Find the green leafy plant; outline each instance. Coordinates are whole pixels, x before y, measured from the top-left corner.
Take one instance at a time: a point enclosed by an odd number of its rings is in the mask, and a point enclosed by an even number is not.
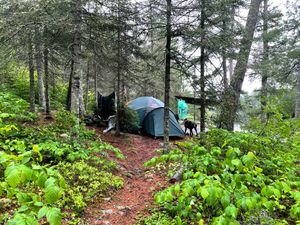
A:
[[[24,100],[20,98],[15,95],[8,92],[6,93],[0,92],[0,117],[4,120],[28,121],[34,121],[37,117],[37,115],[28,111],[29,107],[29,103]]]
[[[93,197],[97,196],[102,195],[108,190],[114,188],[119,188],[123,186],[123,181],[120,177],[115,176],[108,172],[102,171],[95,167],[90,165],[83,161],[79,161],[74,163],[65,163],[63,162],[59,163],[57,167],[60,172],[65,178],[67,182],[67,186],[66,197],[62,203],[63,205],[67,205],[67,207],[72,209],[81,210]]]
[[[79,135],[75,141],[73,137],[73,126],[76,122],[76,117],[63,109],[57,112],[56,119],[49,124],[37,126],[33,123],[25,127],[20,121],[31,121],[31,114],[26,114],[29,104],[15,95],[0,93],[0,105],[5,107],[0,109],[0,223],[11,224],[37,224],[48,223],[52,225],[61,224],[63,217],[67,217],[73,221],[80,221],[77,215],[92,198],[102,196],[109,190],[120,188],[123,184],[122,179],[111,174],[111,170],[116,168],[116,163],[108,159],[109,154],[113,154],[119,158],[124,157],[119,149],[101,141],[94,133],[81,125]],[[66,210],[71,211],[71,217],[63,212]],[[21,102],[17,106],[13,105],[12,101]]]
[[[120,114],[120,124],[121,130],[131,133],[138,133],[139,129],[140,129],[138,113],[134,110],[127,107],[121,107]]]
[[[173,219],[166,214],[167,213],[163,213],[155,211],[153,212],[152,212],[151,216],[150,216],[146,218],[141,219],[141,221],[137,224],[140,225],[146,225],[144,224],[151,225],[173,225],[177,224],[175,222],[171,222],[172,220]]]
[[[289,144],[292,148],[283,152],[285,140],[278,140],[274,141],[272,136],[261,137],[257,135],[248,133],[233,133],[222,130],[212,130],[202,135],[199,140],[177,143],[177,147],[168,154],[151,159],[144,165],[149,166],[164,164],[182,165],[183,171],[183,181],[171,186],[155,195],[155,200],[170,217],[175,224],[191,224],[195,223],[204,224],[240,224],[248,221],[251,215],[262,215],[258,218],[262,221],[269,216],[275,224],[282,224],[293,223],[300,219],[298,198],[299,194],[300,181],[295,172],[300,168],[294,165],[299,153],[299,145]],[[263,216],[262,212],[266,212],[268,216]]]
[[[9,199],[10,202],[14,203],[13,210],[14,214],[11,219],[7,220],[7,224],[38,224],[38,220],[41,219],[40,212],[42,209],[47,215],[47,220],[51,225],[60,224],[61,220],[61,213],[60,209],[55,207],[55,206],[62,196],[64,192],[65,182],[62,176],[55,170],[46,166],[40,166],[36,164],[35,156],[38,155],[40,161],[42,157],[40,154],[38,148],[35,144],[30,151],[21,151],[24,153],[16,153],[13,151],[4,151],[0,152],[0,164],[3,171],[3,177],[0,184],[0,195],[5,199]],[[55,215],[50,215],[55,208]],[[5,220],[9,218],[3,217],[1,218]]]

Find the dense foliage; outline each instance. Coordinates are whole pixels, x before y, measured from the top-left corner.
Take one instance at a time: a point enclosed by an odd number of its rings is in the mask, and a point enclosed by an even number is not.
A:
[[[28,224],[33,225],[45,220],[52,225],[61,224],[63,216],[77,224],[76,214],[82,210],[93,197],[103,196],[108,189],[121,187],[123,183],[121,178],[112,175],[111,170],[115,168],[116,164],[106,159],[108,152],[112,152],[118,157],[123,157],[120,150],[99,140],[92,131],[86,130],[82,124],[78,136],[74,138],[74,128],[77,117],[63,110],[56,112],[56,120],[51,122],[37,121],[37,114],[27,113],[28,103],[13,94],[0,92],[0,195],[1,199],[0,210],[0,223],[24,225]],[[74,212],[64,214],[62,209]]]
[[[299,177],[300,167],[299,162],[300,154],[299,135],[300,121],[296,120],[285,121],[278,116],[271,119],[274,123],[270,122],[262,127],[264,131],[259,134],[251,133],[234,133],[223,130],[212,130],[203,135],[198,140],[177,143],[177,148],[173,149],[169,154],[154,158],[147,162],[145,166],[162,165],[168,164],[172,175],[178,166],[184,169],[183,180],[156,194],[155,200],[161,209],[145,220],[145,224],[234,224],[298,224],[300,220],[300,181]],[[165,220],[173,222],[166,223]]]
[[[201,100],[200,108],[189,108],[194,120],[200,120],[201,132],[213,125],[233,131],[235,122],[239,122],[248,133],[233,133],[222,130],[211,130],[197,139],[177,144],[176,148],[168,154],[150,160],[146,165],[168,166],[170,176],[179,170],[184,172],[182,181],[156,194],[155,199],[159,206],[150,217],[145,219],[146,224],[300,224],[299,160],[300,122],[289,118],[300,118],[299,33],[299,0],[288,0],[285,4],[268,0],[144,0],[134,1],[124,0],[94,1],[22,0],[14,1],[0,0],[0,196],[0,223],[13,224],[60,224],[63,218],[70,224],[80,224],[78,215],[93,198],[104,196],[108,190],[120,188],[123,184],[122,179],[112,174],[117,164],[107,159],[109,153],[123,158],[120,150],[103,142],[90,130],[80,123],[80,117],[99,105],[96,96],[100,94],[116,92],[116,132],[139,132],[138,114],[134,111],[123,107],[127,101],[139,96],[153,96],[164,100],[166,108],[176,109],[177,101],[175,95],[195,97]],[[247,74],[255,78],[256,93],[244,96],[243,91],[249,91],[244,82]],[[164,147],[168,148],[168,119],[166,115],[164,126]],[[41,111],[54,119],[43,121]],[[61,110],[56,108],[66,108],[77,115]]]
[[[120,122],[121,130],[131,133],[138,133],[139,129],[140,129],[138,113],[134,110],[127,107],[122,107],[120,111]]]

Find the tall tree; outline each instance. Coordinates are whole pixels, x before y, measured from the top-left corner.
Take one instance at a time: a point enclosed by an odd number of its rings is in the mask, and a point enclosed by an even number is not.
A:
[[[35,112],[35,85],[34,70],[33,53],[32,39],[29,35],[28,37],[28,65],[29,69],[30,87],[30,110],[31,112]]]
[[[172,4],[172,0],[165,0],[167,1],[166,20],[166,42],[165,55],[166,53],[165,60],[165,78],[164,99],[164,145],[165,151],[167,151],[169,146],[169,101],[170,95],[169,97],[170,89],[170,80],[171,60],[171,20]]]
[[[296,98],[295,111],[295,116],[296,118],[300,118],[300,73],[298,73],[297,80],[297,84],[296,88],[297,94]],[[300,70],[300,65],[299,68]]]
[[[205,57],[206,59],[205,52],[205,47],[204,43],[205,37],[205,22],[206,18],[205,13],[205,0],[201,0],[201,6],[200,4],[201,9],[200,24],[201,31],[200,44],[201,45],[200,50],[200,94],[201,98],[200,113],[200,129],[203,133],[205,130],[205,116],[206,104],[205,99],[206,101],[205,86]]]
[[[74,26],[75,30],[74,32],[73,53],[73,58],[74,64],[72,81],[71,90],[71,102],[70,106],[71,112],[75,112],[78,116],[84,114],[84,111],[82,99],[82,74],[81,60],[82,52],[81,40],[82,36],[82,4],[81,0],[77,0],[73,2],[74,10]]]
[[[48,41],[46,39],[47,28],[45,26],[44,31],[44,65],[45,83],[45,97],[46,109],[45,107],[46,115],[49,116],[50,116],[50,101],[49,84],[49,54]]]
[[[71,94],[72,88],[73,78],[74,64],[74,60],[73,57],[70,63],[70,72],[68,86],[67,96],[66,103],[66,110],[72,111],[71,110]]]
[[[263,11],[263,66],[261,78],[261,118],[262,122],[266,122],[266,116],[264,112],[265,109],[267,105],[267,88],[268,74],[269,54],[269,50],[268,31],[268,0],[264,0],[263,3],[264,6]]]
[[[93,63],[94,71],[94,106],[96,110],[98,106],[98,94],[97,90],[98,86],[98,68],[97,63],[94,59]]]
[[[88,56],[87,63],[86,79],[85,86],[85,107],[86,111],[88,109],[89,97],[89,90],[90,74],[90,60]]]
[[[120,120],[121,102],[121,27],[120,8],[120,4],[118,4],[118,13],[117,20],[118,18],[117,31],[117,68],[116,87],[117,104],[116,117],[116,134],[117,136],[120,135]]]
[[[120,123],[121,99],[121,78],[122,80],[121,73],[123,72],[122,69],[122,61],[121,63],[122,57],[122,53],[121,34],[122,30],[121,25],[122,27],[121,14],[121,8],[122,4],[121,0],[117,0],[117,56],[116,54],[117,62],[117,67],[116,86],[116,96],[117,100],[116,116],[116,136],[119,136],[120,134]]]
[[[35,51],[35,56],[36,66],[38,77],[38,91],[39,103],[40,105],[43,109],[43,111],[46,111],[46,101],[45,96],[44,79],[42,66],[43,64],[43,56],[41,46],[42,41],[40,31],[40,27],[36,23],[35,28],[34,37],[35,37],[34,41]]]
[[[196,93],[196,97],[201,98],[200,117],[201,130],[204,131],[205,127],[206,113],[207,104],[212,100],[221,94],[228,85],[227,76],[227,59],[233,58],[235,48],[239,31],[233,18],[234,9],[241,6],[241,1],[212,1],[199,0],[195,1],[177,1],[174,3],[174,11],[176,11],[176,16],[185,19],[180,19],[175,28],[175,34],[183,38],[184,46],[179,48],[174,56],[175,67],[187,78],[192,81],[192,86]],[[178,2],[185,5],[175,5]],[[177,44],[179,45],[183,42],[181,41]],[[196,73],[193,72],[196,67]]]
[[[221,127],[228,130],[234,130],[234,124],[239,105],[239,100],[242,86],[244,79],[246,73],[248,60],[253,39],[254,33],[258,18],[260,4],[261,4],[262,0],[251,0],[250,7],[248,14],[244,33],[241,40],[240,49],[238,54],[237,61],[231,81],[229,86],[225,92],[224,98],[222,106],[221,118],[220,119],[221,123]]]

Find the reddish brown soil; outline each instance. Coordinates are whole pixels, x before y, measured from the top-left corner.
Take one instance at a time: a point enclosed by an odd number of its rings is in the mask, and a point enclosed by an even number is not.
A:
[[[124,180],[124,187],[112,194],[111,198],[105,198],[99,202],[92,203],[85,211],[84,219],[85,224],[110,225],[130,225],[136,223],[140,217],[147,214],[147,210],[153,203],[153,194],[167,186],[167,178],[161,176],[156,173],[152,173],[143,166],[144,163],[156,155],[156,151],[160,146],[160,141],[144,136],[126,134],[116,138],[113,133],[108,133],[101,135],[101,139],[120,149],[126,158],[123,160],[117,160],[120,166],[120,170],[115,174],[121,176]]]

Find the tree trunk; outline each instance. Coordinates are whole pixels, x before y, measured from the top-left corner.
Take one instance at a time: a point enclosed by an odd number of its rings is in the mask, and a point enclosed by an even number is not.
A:
[[[154,27],[153,23],[154,25],[153,10],[153,5],[152,0],[149,1],[150,17],[150,45],[151,53],[153,53],[154,49],[154,33],[153,31]]]
[[[86,113],[85,112],[83,93],[84,92],[83,89],[82,78],[83,80],[82,75],[82,68],[80,68],[80,75],[79,90],[79,115],[82,116]]]
[[[39,104],[43,109],[44,112],[46,109],[46,104],[45,95],[44,84],[42,66],[42,59],[41,42],[40,31],[37,25],[35,27],[35,53],[36,65],[38,77],[38,90]]]
[[[82,86],[82,78],[81,57],[81,39],[82,33],[81,28],[82,24],[81,11],[82,4],[81,6],[81,0],[76,0],[74,3],[75,8],[74,13],[74,20],[75,30],[73,48],[73,58],[74,64],[72,81],[71,90],[71,95],[70,106],[71,112],[77,113],[75,114],[77,115],[83,115],[84,112],[83,107]]]
[[[56,85],[55,74],[52,74],[51,78],[51,82],[52,96],[53,100],[56,100]]]
[[[222,56],[222,60],[223,76],[223,81],[224,91],[227,87],[228,89],[228,85],[227,72],[227,57],[225,56],[225,52],[221,53],[223,54]]]
[[[117,68],[116,87],[116,96],[117,100],[116,115],[116,131],[115,135],[118,136],[120,135],[120,108],[121,100],[120,102],[121,82],[121,32],[120,9],[120,3],[118,0],[118,21],[117,40]]]
[[[50,84],[51,87],[50,92],[51,92],[50,96],[52,96],[52,99],[55,100],[56,100],[56,90],[57,92],[56,87],[56,75],[57,74],[54,73],[50,74],[50,82],[51,86]],[[63,71],[64,74],[66,72],[62,69],[61,71]],[[60,67],[62,68],[62,66]]]
[[[86,79],[85,94],[85,108],[86,110],[88,109],[89,95],[88,97],[89,91],[89,85],[90,69],[90,61],[88,58],[87,63],[87,70]]]
[[[297,94],[295,108],[295,118],[300,118],[300,74],[298,71],[297,78]]]
[[[48,42],[46,38],[47,31],[47,27],[45,25],[44,32],[44,65],[45,83],[45,92],[46,110],[46,115],[49,116],[50,116],[50,110],[51,112],[50,106],[50,102],[49,85],[49,55]]]
[[[226,87],[225,90],[228,88],[228,83],[232,80],[233,72],[233,57],[232,54],[229,58],[228,62],[229,64],[228,66],[229,80]],[[232,5],[230,12],[230,22],[231,20],[230,27],[231,32],[234,28],[234,21],[235,9]],[[230,50],[231,52],[229,53],[233,54],[233,52],[234,51]],[[230,48],[233,48],[233,45],[231,44]]]
[[[98,99],[97,88],[98,84],[97,80],[98,82],[97,77],[98,79],[97,74],[98,67],[96,62],[94,59],[94,90],[95,100],[94,98],[95,106],[95,110],[97,111],[98,103]]]
[[[260,2],[261,4],[262,0],[251,0],[250,7],[247,19],[245,30],[241,42],[240,50],[238,54],[237,61],[232,78],[230,85],[225,92],[223,99],[221,115],[220,117],[221,127],[228,130],[234,130],[234,124],[239,104],[239,100],[242,86],[245,75],[247,69],[247,65],[254,34],[255,29],[258,17]]]
[[[263,20],[263,65],[262,69],[261,86],[261,121],[264,122],[266,121],[266,115],[264,111],[267,105],[267,88],[268,74],[269,54],[269,46],[267,34],[268,32],[268,0],[264,0]]]
[[[32,39],[29,35],[28,44],[28,63],[29,69],[30,87],[30,112],[35,112],[35,87],[34,82],[35,84],[34,71],[33,53]]]
[[[71,61],[70,70],[69,83],[67,95],[66,110],[72,111],[71,110],[71,96],[72,86],[73,78],[74,64],[74,60],[72,59]]]
[[[229,76],[229,83],[231,81],[233,74],[233,59],[231,58],[229,58],[229,64],[228,68]],[[228,84],[227,87],[228,89]]]
[[[49,77],[48,60],[49,51],[46,45],[44,48],[44,66],[45,82],[45,92],[46,108],[46,115],[49,116],[50,116],[50,104],[49,87]]]
[[[120,134],[120,103],[121,105],[120,96],[120,90],[121,86],[120,88],[121,82],[121,72],[119,66],[118,64],[118,67],[117,75],[116,86],[116,99],[117,97],[116,101],[117,102],[116,113],[116,136],[119,136]],[[119,64],[120,62],[117,63]]]
[[[223,76],[223,82],[224,90],[226,90],[228,86],[227,71],[227,60],[225,47],[223,47],[222,52],[222,60]],[[223,32],[226,32],[227,28],[225,20],[223,20],[222,24],[222,28]]]
[[[165,82],[164,95],[164,147],[165,151],[168,151],[169,145],[169,102],[170,84],[170,80],[171,60],[171,12],[172,2],[171,0],[167,0],[167,12],[166,37],[166,49],[165,74],[165,79],[164,84]]]
[[[206,103],[205,102],[206,98],[205,91],[205,48],[204,43],[205,33],[204,28],[205,30],[205,0],[201,0],[201,12],[200,23],[201,33],[201,47],[200,52],[201,50],[200,61],[200,91],[202,102],[201,100],[200,111],[200,131],[203,132],[205,131],[205,108]]]

